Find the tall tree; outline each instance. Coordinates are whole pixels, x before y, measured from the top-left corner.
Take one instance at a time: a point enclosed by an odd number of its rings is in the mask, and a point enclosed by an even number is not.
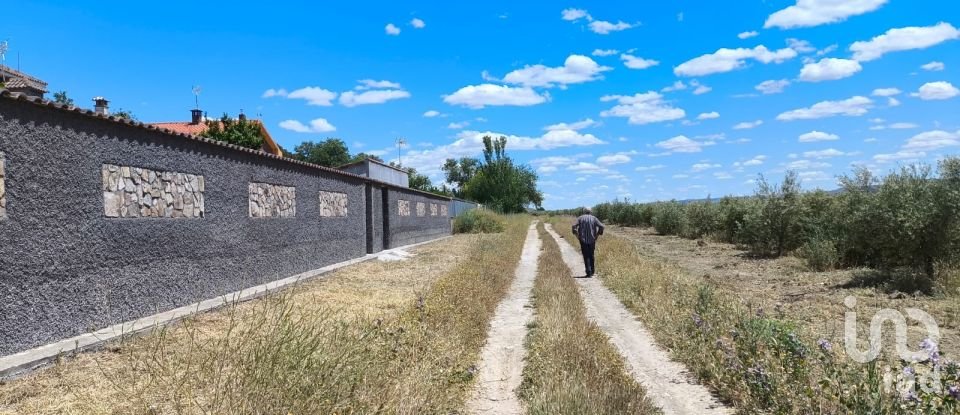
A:
[[[54,93],[53,95],[54,101],[59,104],[70,106],[74,106],[74,100],[68,97],[67,92],[62,90]]]
[[[305,141],[295,147],[294,152],[297,159],[322,166],[331,167],[337,167],[351,162],[351,157],[348,149],[344,141],[336,138],[329,138],[318,143],[311,141]]]
[[[206,120],[207,129],[200,135],[216,140],[225,142],[243,147],[254,149],[259,149],[262,147],[264,140],[260,123],[247,120],[245,118],[235,119],[230,118],[228,114],[224,113],[220,120]]]
[[[459,159],[447,159],[442,168],[446,176],[446,182],[456,187],[453,193],[462,198],[463,190],[467,183],[476,175],[478,167],[480,163],[478,159],[467,157],[463,157]]]
[[[475,175],[465,184],[464,193],[467,198],[480,202],[495,210],[506,213],[517,213],[525,211],[530,206],[541,207],[543,199],[542,193],[537,189],[536,185],[538,178],[532,168],[526,165],[516,165],[506,154],[506,136],[494,139],[486,135],[483,139],[484,147],[483,161],[479,166]]]
[[[375,155],[368,154],[363,152],[360,152],[353,156],[350,162],[351,163],[361,161],[365,159],[369,159],[377,161],[382,163],[383,161],[384,160],[380,157]]]

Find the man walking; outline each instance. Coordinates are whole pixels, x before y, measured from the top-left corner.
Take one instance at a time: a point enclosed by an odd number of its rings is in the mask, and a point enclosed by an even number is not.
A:
[[[590,208],[584,208],[584,213],[578,217],[572,228],[573,233],[577,235],[580,244],[585,266],[586,277],[592,277],[595,272],[594,256],[597,237],[603,234],[604,226],[597,218],[593,216]]]

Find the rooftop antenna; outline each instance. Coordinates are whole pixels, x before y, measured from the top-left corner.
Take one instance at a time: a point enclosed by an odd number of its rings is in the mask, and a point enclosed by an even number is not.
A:
[[[192,87],[192,92],[195,96],[195,103],[196,109],[200,109],[199,104],[199,96],[202,89],[199,85],[196,85]]]
[[[5,65],[5,55],[9,48],[7,40],[3,40],[5,41],[0,42],[0,64]],[[2,82],[5,83],[6,81],[5,75],[6,75],[5,69],[2,73]]]
[[[398,137],[396,143],[397,141],[398,157],[398,166],[402,167],[402,165],[401,150],[402,146],[406,144],[406,140],[401,137]]]

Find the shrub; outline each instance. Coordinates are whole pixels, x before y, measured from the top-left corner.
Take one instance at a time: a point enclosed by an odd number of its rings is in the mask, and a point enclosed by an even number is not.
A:
[[[708,199],[706,202],[700,202],[688,204],[684,207],[687,225],[682,236],[692,239],[696,239],[708,236],[714,234],[718,230],[720,221],[719,210],[718,206]]]
[[[800,189],[799,178],[796,172],[788,171],[781,185],[772,185],[763,176],[759,176],[758,187],[755,198],[758,207],[747,214],[744,218],[745,222],[742,231],[743,241],[754,254],[780,256],[801,246],[800,217]]]
[[[809,268],[815,271],[824,271],[834,269],[838,265],[840,255],[833,240],[825,238],[817,237],[806,242],[799,250],[799,256],[805,260]]]
[[[653,212],[652,225],[659,234],[666,235],[682,235],[687,225],[687,219],[682,205],[675,201],[656,204],[653,208]]]
[[[474,209],[457,216],[454,220],[453,229],[454,233],[498,233],[504,231],[504,222],[495,214],[489,211],[481,209]]]
[[[720,200],[718,208],[719,222],[718,227],[719,229],[717,237],[720,241],[731,243],[741,243],[741,230],[745,222],[745,218],[748,214],[756,205],[753,200],[749,199],[728,197],[725,197]]]

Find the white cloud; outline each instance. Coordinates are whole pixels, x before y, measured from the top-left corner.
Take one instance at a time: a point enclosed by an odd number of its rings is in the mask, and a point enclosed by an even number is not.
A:
[[[922,85],[916,93],[911,94],[912,96],[917,97],[923,100],[943,100],[952,98],[960,94],[960,91],[949,82],[941,81],[936,82],[932,82]]]
[[[370,79],[364,79],[358,81],[360,85],[355,87],[356,90],[381,89],[401,89],[401,84],[385,80],[378,81]]]
[[[650,59],[646,59],[638,57],[628,54],[621,54],[620,57],[626,67],[632,69],[644,69],[658,65],[661,62],[654,60]]]
[[[888,154],[877,154],[873,156],[873,160],[879,163],[886,163],[895,161],[908,160],[917,160],[926,156],[926,153],[922,152],[904,151],[897,151],[899,152]]]
[[[385,33],[388,35],[396,36],[400,34],[401,31],[399,27],[396,26],[392,23],[390,23],[385,26]]]
[[[578,20],[582,18],[591,18],[587,11],[582,9],[569,8],[562,10],[561,15],[562,19],[569,21],[574,21]]]
[[[859,41],[852,44],[849,49],[854,53],[853,58],[859,61],[868,61],[877,59],[890,52],[927,48],[949,40],[960,38],[960,32],[948,23],[942,22],[934,26],[897,28],[888,30],[885,34],[877,36],[869,41]]]
[[[695,88],[693,92],[694,95],[701,95],[709,92],[712,91],[712,88],[705,85],[700,84],[698,80],[692,80],[689,84]]]
[[[902,93],[902,91],[896,88],[879,88],[874,90],[872,93],[873,96],[888,97],[894,96],[898,95]]]
[[[809,160],[797,160],[786,164],[785,167],[790,170],[805,170],[831,167],[830,163],[822,162],[817,162]]]
[[[685,90],[688,86],[682,82],[683,81],[677,80],[670,86],[666,87],[661,90],[661,92],[671,92],[681,90]]]
[[[622,31],[633,28],[640,24],[632,24],[621,21],[614,23],[597,20],[589,23],[590,30],[598,34],[606,35],[612,32]]]
[[[619,51],[615,49],[606,49],[604,50],[600,49],[595,49],[592,53],[593,56],[603,57],[615,55],[619,53]]]
[[[757,36],[759,33],[756,31],[745,31],[747,32],[742,32],[737,35],[739,39],[746,39]]]
[[[307,87],[291,91],[287,96],[288,99],[303,99],[307,101],[308,105],[323,106],[331,106],[333,105],[332,101],[337,97],[338,93],[317,87]]]
[[[540,104],[549,101],[549,94],[540,95],[529,87],[514,87],[491,84],[469,85],[443,98],[444,102],[453,105],[459,105],[477,109],[487,106],[530,106]]]
[[[692,172],[697,173],[711,169],[719,168],[723,167],[719,164],[702,163],[698,163],[691,166]]]
[[[863,69],[860,63],[854,60],[831,58],[824,58],[818,62],[805,64],[801,70],[799,77],[800,81],[811,82],[817,82],[842,79],[852,76]]]
[[[767,158],[767,156],[763,155],[758,155],[744,162],[735,162],[733,167],[752,166],[757,166],[762,165]]]
[[[919,127],[917,124],[902,122],[898,122],[900,123],[894,123],[889,125],[888,128],[893,129],[911,129]]]
[[[410,93],[403,90],[369,90],[360,93],[356,93],[352,91],[345,92],[340,95],[339,103],[347,107],[352,107],[361,105],[382,104],[392,100],[410,98]]]
[[[852,16],[860,15],[876,10],[885,4],[888,0],[797,0],[796,4],[771,14],[764,23],[764,28],[770,28],[777,27],[783,29],[818,26],[819,25],[841,22]]]
[[[648,171],[659,170],[664,168],[667,166],[660,164],[656,164],[658,165],[643,166],[639,166],[635,168],[635,171],[640,172],[644,172]]]
[[[764,94],[774,94],[781,93],[786,87],[790,85],[790,81],[785,79],[779,80],[770,80],[764,81],[754,87],[757,90]]]
[[[787,38],[786,42],[790,48],[800,53],[808,53],[813,52],[817,49],[808,41],[794,38]]]
[[[817,119],[843,115],[844,116],[860,116],[867,113],[868,109],[872,107],[873,101],[868,98],[860,96],[855,96],[845,100],[839,101],[824,101],[817,103],[810,107],[793,110],[782,113],[777,116],[777,120],[786,121],[805,119]]]
[[[527,87],[545,87],[562,86],[593,81],[601,79],[601,72],[612,70],[612,68],[600,65],[589,57],[581,55],[570,55],[561,67],[548,67],[539,64],[525,67],[508,73],[502,80],[507,83],[517,84]]]
[[[694,153],[701,152],[704,146],[708,146],[714,144],[711,142],[699,142],[688,138],[682,135],[681,135],[656,143],[654,146],[665,150],[669,153]]]
[[[442,115],[439,111],[433,110],[429,110],[425,112],[424,111],[423,117],[430,118],[437,117]]]
[[[809,142],[832,141],[839,140],[839,136],[835,134],[832,134],[814,130],[814,131],[800,135],[798,141],[801,142]]]
[[[903,147],[904,150],[913,151],[926,151],[935,150],[943,148],[960,146],[960,130],[953,133],[941,130],[935,130],[918,134],[910,138]]]
[[[679,76],[699,76],[732,71],[745,67],[749,58],[765,64],[772,63],[781,63],[797,56],[797,52],[789,47],[770,52],[765,46],[761,45],[752,49],[742,48],[734,49],[722,48],[711,54],[706,54],[682,63],[674,68],[674,73]]]
[[[748,129],[752,129],[759,126],[763,124],[763,120],[755,120],[757,121],[749,122],[743,122],[736,124],[733,128],[733,129],[738,130]]]
[[[933,61],[928,63],[921,66],[921,68],[927,71],[943,71],[945,68],[945,64],[941,62],[937,61]]]
[[[425,22],[421,19],[417,18],[413,18],[410,22],[411,26],[417,29],[421,29],[425,27]]]
[[[634,152],[619,152],[619,153],[601,156],[597,158],[596,162],[601,165],[607,166],[612,165],[628,163],[632,160],[630,156]]]
[[[734,177],[733,176],[726,172],[714,172],[713,175],[716,179],[721,180],[726,180],[731,179]]]
[[[447,128],[450,129],[462,129],[468,126],[470,122],[464,121],[462,122],[452,122],[448,124]]]
[[[653,91],[642,94],[638,93],[633,96],[625,96],[615,95],[602,97],[601,102],[614,101],[619,103],[612,108],[601,112],[602,117],[627,117],[629,123],[639,125],[674,120],[683,118],[686,114],[683,109],[673,107],[662,99],[662,95]]]
[[[281,97],[285,97],[289,94],[288,93],[284,88],[276,89],[271,88],[267,90],[262,94],[262,98]]]
[[[815,151],[808,151],[803,153],[803,157],[810,158],[819,159],[837,157],[847,155],[847,153],[831,148],[828,149]]]
[[[715,119],[720,117],[720,113],[713,111],[715,112],[702,113],[697,116],[697,119],[700,120]]]
[[[609,174],[614,172],[604,167],[599,166],[593,163],[585,162],[578,162],[568,166],[567,170],[576,172],[580,174],[585,174],[589,175],[594,174]]]
[[[565,123],[560,123],[551,125],[544,127],[544,130],[550,131],[561,130],[569,130],[578,131],[586,128],[593,127],[599,125],[599,123],[589,118],[587,119],[569,124]]]
[[[295,120],[286,120],[279,123],[279,126],[284,129],[300,133],[316,133],[331,132],[336,130],[336,127],[331,124],[324,118],[318,118],[310,121],[309,125],[305,125],[299,121]]]

